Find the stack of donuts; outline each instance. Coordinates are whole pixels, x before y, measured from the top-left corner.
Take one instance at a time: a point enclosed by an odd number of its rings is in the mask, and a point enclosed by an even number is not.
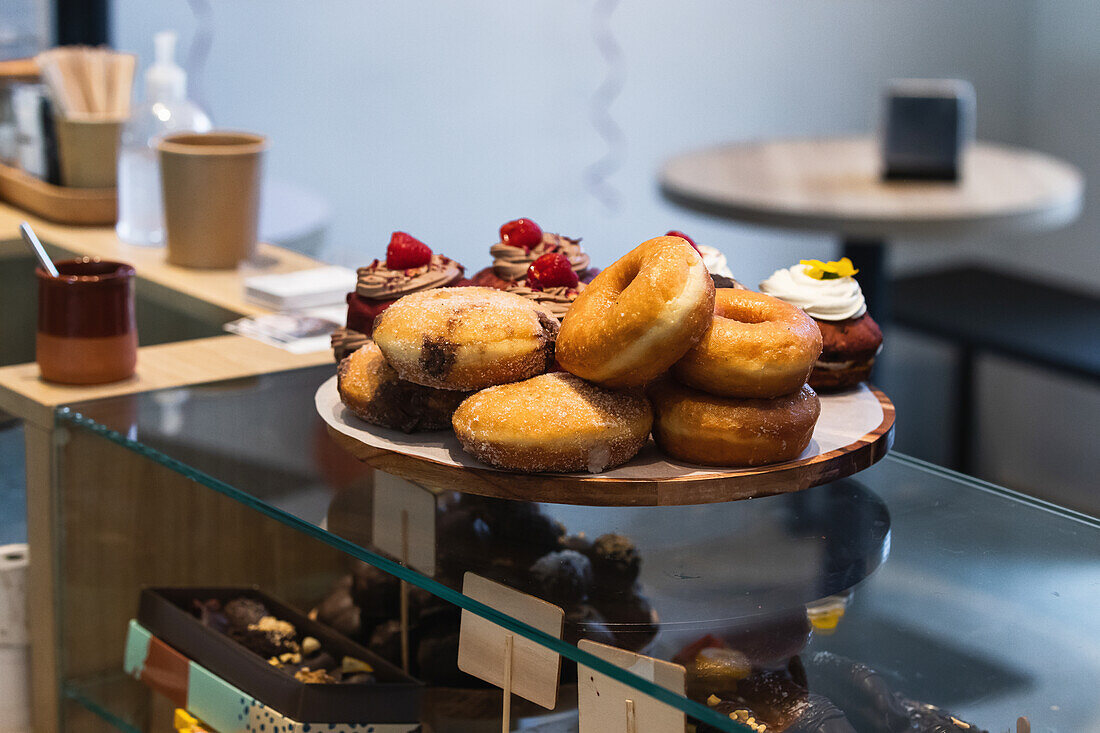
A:
[[[659,448],[672,457],[692,463],[727,466],[756,466],[794,459],[807,447],[821,409],[817,396],[805,383],[823,344],[817,324],[800,309],[773,297],[739,288],[716,288],[693,247],[684,238],[665,236],[644,243],[603,272],[576,301],[566,317],[558,340],[557,359],[564,369],[605,386],[645,387],[655,412],[653,434]]]
[[[600,472],[631,460],[653,434],[659,448],[674,458],[691,463],[726,466],[755,466],[795,459],[807,446],[820,411],[817,395],[805,383],[823,345],[817,324],[799,308],[767,295],[734,288],[716,288],[699,252],[682,236],[663,236],[644,242],[598,275],[577,297],[560,324],[543,305],[512,293],[485,287],[462,287],[427,290],[400,298],[376,318],[372,341],[339,363],[339,392],[347,408],[369,423],[407,431],[452,428],[465,451],[496,468],[522,472]]]

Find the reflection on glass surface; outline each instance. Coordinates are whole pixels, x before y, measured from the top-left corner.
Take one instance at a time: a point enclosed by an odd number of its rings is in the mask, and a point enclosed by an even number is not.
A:
[[[1100,725],[1100,709],[1091,682],[1100,677],[1100,622],[1093,611],[1100,596],[1100,529],[1096,522],[893,455],[855,478],[791,495],[695,507],[596,508],[515,502],[444,492],[435,495],[435,569],[431,576],[409,575],[413,583],[434,590],[460,588],[462,572],[471,570],[561,604],[567,611],[566,641],[590,638],[681,662],[690,668],[688,695],[704,702],[711,693],[784,721],[772,698],[798,692],[811,714],[827,718],[836,706],[858,730],[892,730],[893,723],[954,715],[983,729],[1004,730],[1025,714],[1037,729],[1081,730]],[[59,417],[74,421],[76,413],[133,440],[154,459],[229,485],[257,507],[275,508],[318,528],[332,545],[347,542],[383,557],[373,535],[376,482],[369,471],[334,446],[313,409],[313,393],[332,368],[324,367],[73,406]],[[319,616],[385,656],[399,655],[396,579],[363,563],[315,599]],[[454,667],[458,609],[418,588],[411,590],[413,669],[439,689],[462,690],[469,705],[484,691]]]

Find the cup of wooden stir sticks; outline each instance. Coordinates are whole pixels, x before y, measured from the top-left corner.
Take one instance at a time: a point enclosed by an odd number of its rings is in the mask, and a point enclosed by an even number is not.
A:
[[[131,91],[136,60],[134,56],[101,48],[61,47],[41,53],[35,59],[50,92],[50,96],[55,106],[55,122],[62,184],[69,187],[86,188],[114,188],[117,184],[117,155],[122,127],[129,116]]]

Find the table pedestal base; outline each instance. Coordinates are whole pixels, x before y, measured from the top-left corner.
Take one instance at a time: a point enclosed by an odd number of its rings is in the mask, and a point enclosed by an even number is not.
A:
[[[879,324],[884,326],[889,322],[891,313],[889,291],[890,286],[886,268],[887,252],[887,244],[884,240],[864,238],[845,238],[842,242],[842,256],[849,258],[860,272],[856,276],[866,300],[868,311]]]

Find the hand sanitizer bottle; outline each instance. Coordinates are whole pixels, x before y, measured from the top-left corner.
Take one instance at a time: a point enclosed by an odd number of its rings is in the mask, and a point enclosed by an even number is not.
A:
[[[170,132],[205,132],[211,129],[211,120],[200,108],[186,97],[187,77],[185,71],[174,62],[176,32],[164,31],[154,35],[155,61],[145,73],[145,102],[134,109],[122,133],[118,169],[118,219],[116,231],[120,239],[129,244],[145,246],[164,245],[164,223],[159,166],[156,147],[158,138]]]

